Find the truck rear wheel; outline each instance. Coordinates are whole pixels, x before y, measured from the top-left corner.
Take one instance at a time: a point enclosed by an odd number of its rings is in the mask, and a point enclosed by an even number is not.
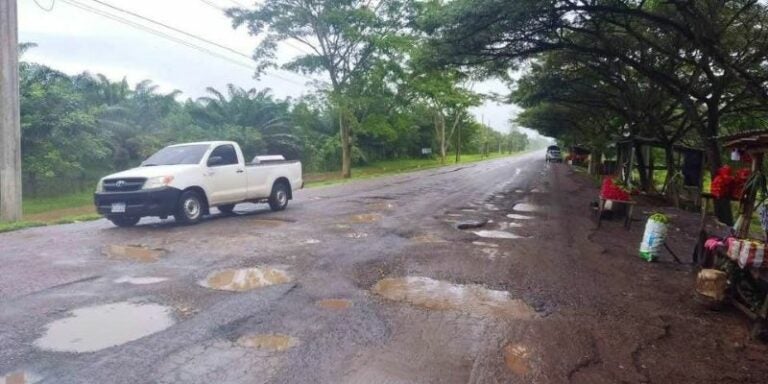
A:
[[[268,201],[270,207],[272,211],[280,211],[285,209],[288,203],[288,199],[289,194],[288,187],[285,182],[278,182],[273,185],[272,191]]]
[[[194,191],[187,191],[182,193],[177,204],[176,212],[174,216],[177,222],[184,224],[194,224],[199,222],[203,216],[204,208],[204,204],[200,195]]]
[[[119,227],[131,227],[135,225],[140,221],[140,217],[123,216],[116,216],[112,217],[107,218],[115,225]]]

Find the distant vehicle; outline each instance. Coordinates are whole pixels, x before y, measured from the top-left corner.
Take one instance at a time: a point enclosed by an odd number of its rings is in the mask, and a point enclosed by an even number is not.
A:
[[[178,222],[189,224],[198,223],[214,206],[223,213],[230,214],[238,202],[267,202],[274,212],[285,209],[295,190],[303,187],[302,166],[299,161],[287,161],[281,156],[258,156],[246,164],[239,144],[228,141],[213,141],[208,142],[188,143],[168,146],[146,159],[139,167],[106,176],[99,181],[94,196],[94,201],[97,211],[118,226],[127,227],[135,225],[142,217],[153,216],[164,218],[173,215]]]
[[[563,161],[559,146],[554,145],[547,147],[546,157],[546,161],[549,162],[556,162],[560,163]]]

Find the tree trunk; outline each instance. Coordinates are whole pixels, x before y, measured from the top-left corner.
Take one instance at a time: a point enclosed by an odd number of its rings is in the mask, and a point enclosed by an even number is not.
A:
[[[602,158],[602,152],[597,150],[592,150],[590,157],[590,161],[588,167],[588,173],[591,175],[596,176],[600,174],[600,165]]]
[[[671,143],[664,146],[665,156],[665,165],[667,174],[666,175],[664,183],[664,192],[667,198],[672,201],[676,208],[680,207],[679,197],[681,192],[678,187],[671,182],[672,179],[675,175],[676,169],[674,157],[674,150]]]
[[[643,153],[643,145],[638,144],[635,151],[638,164],[638,168],[640,180],[640,189],[645,192],[650,192],[649,184],[648,175],[648,170],[649,162],[646,158],[645,153]]]
[[[343,109],[339,107],[339,117],[340,131],[342,155],[342,178],[351,178],[351,148],[349,127],[344,123],[344,116]]]
[[[438,112],[437,117],[437,123],[439,127],[439,131],[440,149],[441,164],[445,164],[446,156],[446,140],[445,123],[445,119],[442,113]]]
[[[707,105],[707,120],[704,133],[705,141],[705,149],[709,162],[712,179],[717,174],[717,170],[722,166],[721,151],[720,144],[717,139],[719,132],[719,122],[720,114],[718,102],[719,99],[712,99]],[[728,225],[733,225],[733,216],[730,198],[718,199],[714,201],[714,212],[718,220]]]

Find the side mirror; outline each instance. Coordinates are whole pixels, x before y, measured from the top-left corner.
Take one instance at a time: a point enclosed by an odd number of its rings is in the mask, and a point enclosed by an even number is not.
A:
[[[223,163],[223,158],[220,156],[213,156],[209,157],[207,164],[210,167],[220,165]]]

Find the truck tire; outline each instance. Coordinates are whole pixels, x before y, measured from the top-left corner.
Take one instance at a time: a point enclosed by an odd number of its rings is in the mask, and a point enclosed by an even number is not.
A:
[[[196,224],[201,220],[204,210],[204,202],[200,195],[194,191],[187,191],[182,193],[178,201],[176,211],[174,215],[177,222],[184,224]]]
[[[140,217],[123,216],[116,216],[112,217],[107,218],[115,225],[119,227],[131,227],[135,225],[140,221]]]
[[[289,194],[288,187],[285,182],[278,182],[273,185],[271,194],[268,201],[270,207],[272,211],[280,211],[285,209],[288,203],[288,198]]]
[[[234,210],[235,204],[224,204],[226,205],[221,205],[217,206],[217,208],[222,214],[227,215],[232,215]]]

